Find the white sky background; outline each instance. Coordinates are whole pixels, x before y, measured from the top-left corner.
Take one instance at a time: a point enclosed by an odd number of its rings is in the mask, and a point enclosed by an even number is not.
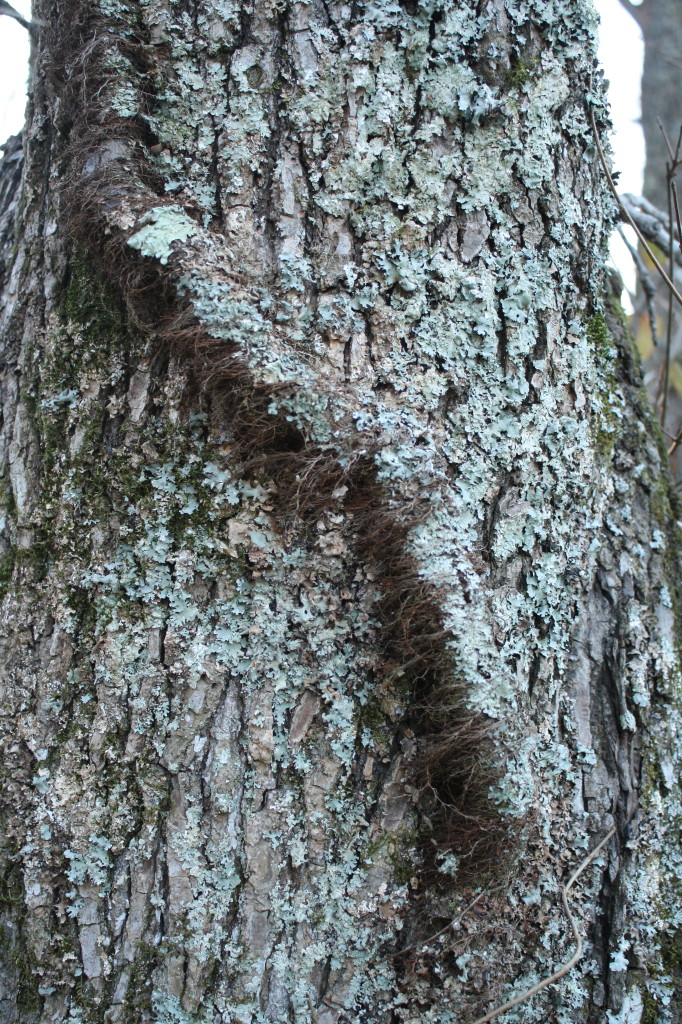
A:
[[[644,162],[644,139],[639,121],[640,113],[640,81],[643,58],[643,44],[639,27],[617,0],[594,0],[601,20],[599,46],[599,57],[609,84],[609,95],[614,131],[612,142],[614,154],[614,169],[620,172],[618,191],[641,194]]]
[[[0,20],[0,145],[11,135],[16,134],[23,126],[26,98],[26,84],[29,54],[29,45],[28,32],[10,17],[2,16]],[[30,20],[31,0],[9,0],[15,10],[23,16]]]
[[[643,47],[638,26],[617,0],[594,0],[601,19],[600,40],[600,59],[610,84],[610,99],[615,132],[612,139],[615,169],[620,171],[619,189],[624,192],[641,193],[644,158],[644,142],[639,122],[639,83],[643,54]],[[21,130],[24,118],[25,94],[29,48],[28,33],[10,17],[0,17],[0,147],[7,137]],[[614,256],[630,290],[634,289],[634,268],[622,242],[617,238],[614,247]],[[12,0],[12,6],[23,16],[30,18],[31,0]]]
[[[620,192],[641,194],[645,154],[643,134],[640,123],[640,82],[643,59],[643,42],[638,25],[617,0],[594,0],[601,19],[600,33],[599,58],[609,84],[609,96],[614,131],[612,136],[613,160],[614,170],[621,172],[617,186]],[[634,295],[636,285],[636,272],[631,256],[619,235],[615,231],[611,241],[612,258],[622,277],[627,291]],[[623,305],[629,313],[633,310],[628,294],[623,294]],[[637,245],[637,240],[631,228],[625,228],[626,233],[631,243]]]

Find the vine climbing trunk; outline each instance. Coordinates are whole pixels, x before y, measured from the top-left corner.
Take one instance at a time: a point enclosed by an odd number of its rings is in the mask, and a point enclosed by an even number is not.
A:
[[[593,81],[594,13],[587,0],[436,0],[356,3],[225,0],[42,0],[35,5],[35,52],[24,144],[8,143],[0,177],[2,269],[2,581],[0,705],[3,726],[0,1020],[14,1022],[383,1024],[472,1021],[519,997],[505,1019],[540,1023],[677,1021],[679,781],[678,562],[674,501],[636,360],[604,268],[604,244],[615,213],[601,178],[590,114],[605,128],[604,99]]]

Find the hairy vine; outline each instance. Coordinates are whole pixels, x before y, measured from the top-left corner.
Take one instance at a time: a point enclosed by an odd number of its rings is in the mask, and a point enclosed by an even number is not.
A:
[[[224,255],[219,234],[202,226],[192,206],[179,209],[147,155],[156,142],[145,117],[120,117],[110,99],[116,80],[110,69],[124,63],[135,75],[141,109],[151,111],[156,53],[144,36],[131,36],[115,18],[106,19],[80,0],[68,0],[45,40],[43,59],[70,142],[65,170],[64,211],[74,240],[121,291],[133,322],[152,334],[191,370],[194,391],[212,404],[214,426],[231,432],[234,456],[244,473],[260,473],[274,482],[280,517],[310,524],[323,509],[342,512],[351,519],[358,557],[371,565],[382,593],[377,610],[386,657],[409,697],[419,740],[413,781],[430,813],[423,843],[427,865],[434,867],[434,855],[455,850],[466,872],[484,873],[500,856],[509,827],[489,794],[499,775],[486,717],[469,709],[467,689],[460,680],[441,606],[442,591],[453,581],[428,579],[411,544],[412,534],[441,501],[439,471],[429,451],[422,459],[419,488],[390,485],[381,475],[382,462],[395,446],[408,441],[410,424],[374,397],[374,426],[367,430],[356,427],[360,407],[353,387],[335,388],[294,347],[268,336],[267,321],[258,322],[266,344],[251,351],[236,339],[235,323],[208,319],[202,310],[199,279],[210,282],[213,295],[229,296],[230,304],[252,317],[258,299],[254,289]],[[166,215],[177,218],[181,237],[161,259],[148,255],[136,239]]]

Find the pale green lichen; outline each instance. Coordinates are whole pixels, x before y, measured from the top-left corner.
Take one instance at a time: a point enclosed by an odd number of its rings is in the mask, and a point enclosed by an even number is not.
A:
[[[277,38],[301,73],[282,72],[264,28],[245,39],[238,3],[221,2],[193,11],[151,0],[142,12],[152,39],[171,52],[157,106],[145,115],[164,149],[154,160],[168,193],[201,211],[201,225],[178,205],[154,207],[128,244],[163,265],[177,251],[181,293],[208,334],[225,340],[257,382],[276,387],[269,413],[287,418],[317,447],[347,461],[366,443],[389,501],[398,510],[427,494],[431,515],[412,530],[407,546],[429,591],[440,595],[448,643],[469,703],[498,722],[507,765],[494,796],[512,819],[536,807],[541,863],[521,867],[509,893],[511,909],[540,907],[550,924],[542,933],[543,955],[560,960],[559,854],[585,849],[585,816],[575,796],[598,755],[573,735],[577,713],[567,696],[577,616],[607,540],[627,536],[627,479],[613,470],[622,398],[612,399],[616,355],[601,330],[599,273],[582,284],[575,239],[598,267],[604,232],[595,177],[561,160],[567,139],[580,156],[591,130],[570,75],[590,75],[592,8],[569,0],[514,3],[508,37],[524,53],[528,21],[538,26],[541,51],[511,104],[502,64],[488,83],[464,57],[491,26],[492,5],[422,3],[413,15],[397,4],[375,3],[362,10],[363,28],[344,46],[304,8],[305,23]],[[155,349],[134,351],[149,390],[136,398],[146,415],[134,420],[127,371],[133,344],[119,318],[98,322],[76,288],[35,383],[35,415],[49,473],[35,523],[48,532],[52,611],[76,664],[54,672],[36,704],[66,721],[57,745],[35,725],[34,807],[24,854],[51,866],[50,835],[70,834],[68,911],[79,924],[95,902],[105,922],[104,900],[141,919],[123,1012],[160,1021],[261,1020],[263,977],[282,1001],[266,1013],[309,1023],[309,981],[327,971],[339,1007],[356,1017],[394,987],[391,962],[376,966],[377,943],[395,937],[418,862],[411,821],[386,842],[377,842],[367,806],[386,792],[376,781],[357,786],[358,764],[390,764],[401,711],[373,620],[376,587],[338,541],[345,524],[322,515],[309,535],[283,536],[269,482],[230,470],[230,433],[209,443],[202,416],[187,424],[171,387],[149,364]],[[629,645],[623,689],[644,714],[653,678],[672,689],[676,653],[666,640],[671,598],[662,594],[658,625],[637,599],[628,608]],[[492,941],[459,956],[444,1000],[419,1010],[420,1021],[456,1022],[468,979],[491,960]],[[629,898],[634,920],[644,921],[663,884],[648,861]],[[282,214],[264,241],[250,198],[272,178]],[[566,978],[556,1020],[573,1024],[586,996],[586,979]],[[516,966],[517,948],[498,950],[506,973],[497,986],[537,982],[538,964]],[[649,554],[667,542],[664,534],[621,553],[644,588]],[[301,743],[291,741],[291,722],[306,699],[317,700]],[[162,836],[170,861],[167,881],[145,874]],[[125,117],[142,110],[125,79],[114,104]],[[87,993],[73,992],[71,1020],[87,1019]],[[528,1023],[548,1019],[543,997],[523,1010]],[[272,156],[283,120],[296,143]],[[597,899],[599,874],[584,880],[583,904]],[[124,970],[92,952],[88,970]],[[665,874],[679,870],[648,837]],[[662,820],[656,783],[650,795],[651,821]],[[644,957],[651,943],[615,934]],[[267,917],[267,948],[255,948],[259,922]],[[141,891],[149,895],[141,911],[125,905]],[[154,948],[155,919],[163,915],[166,931]],[[191,238],[196,252],[184,263],[181,243]],[[353,106],[352,143],[341,120]],[[66,813],[74,802],[83,809],[78,824]],[[356,364],[372,336],[372,360]],[[182,997],[176,993],[180,975],[192,979]]]
[[[130,246],[139,250],[142,255],[158,259],[161,264],[166,264],[173,251],[173,243],[183,241],[192,236],[197,230],[197,224],[189,218],[182,208],[175,204],[154,209],[145,214],[141,227],[127,240]]]

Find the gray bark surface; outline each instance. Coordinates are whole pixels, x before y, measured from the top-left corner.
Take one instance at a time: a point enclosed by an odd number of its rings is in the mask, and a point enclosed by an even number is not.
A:
[[[615,826],[614,840],[578,881],[570,899],[587,952],[565,978],[501,1020],[559,1024],[678,1021],[680,768],[676,510],[640,373],[603,266],[611,212],[596,160],[587,103],[605,123],[602,97],[593,90],[594,10],[583,0],[339,3],[46,1],[35,4],[39,29],[19,184],[16,144],[6,148],[0,190],[3,291],[0,462],[3,468],[1,666],[3,864],[0,1020],[10,1022],[390,1024],[467,1023],[549,975],[574,952],[559,894],[574,866]]]

